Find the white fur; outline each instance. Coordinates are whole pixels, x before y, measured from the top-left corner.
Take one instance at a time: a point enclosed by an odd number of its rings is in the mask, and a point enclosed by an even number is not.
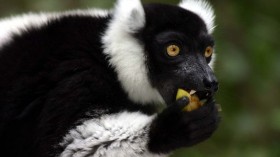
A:
[[[86,121],[82,124],[71,130],[69,132],[64,138],[63,142],[60,145],[66,149],[60,154],[60,157],[84,157],[88,156],[95,157],[141,157],[162,157],[167,155],[158,155],[150,153],[147,149],[148,132],[150,124],[154,118],[154,116],[148,116],[143,114],[139,112],[123,112],[111,115],[106,115],[98,119],[92,119]],[[105,143],[109,141],[112,142]]]
[[[205,23],[207,27],[209,33],[211,33],[213,32],[215,27],[214,24],[215,15],[211,5],[206,1],[204,0],[182,0],[182,1],[179,5],[179,6],[192,12],[196,14],[202,18],[202,19]]]
[[[202,18],[202,19],[205,23],[207,27],[207,29],[209,33],[213,33],[215,26],[214,24],[215,16],[212,6],[205,0],[182,0],[179,6],[192,12],[196,14]],[[211,63],[210,61],[209,65],[214,71],[214,65],[216,58],[216,54],[213,53]]]
[[[216,54],[214,52],[212,55],[212,58],[209,64],[209,66],[210,66],[213,71],[214,69],[214,67],[216,59]]]
[[[114,18],[113,22],[114,21],[118,24],[122,26],[124,30],[132,33],[138,30],[143,27],[144,27],[145,23],[145,15],[143,7],[140,0],[118,0],[118,1],[115,7]]]
[[[106,16],[108,15],[108,11],[104,10],[93,9],[89,10],[80,10],[70,11],[59,13],[38,13],[36,14],[32,13],[24,14],[20,16],[17,16],[0,20],[0,48],[11,41],[12,40],[12,36],[13,34],[20,35],[29,28],[32,27],[38,28],[42,26],[51,20],[58,19],[64,16],[72,15],[87,16],[85,15],[96,16]]]
[[[108,55],[110,64],[114,67],[118,75],[118,78],[129,97],[132,101],[143,104],[155,102],[156,103],[162,103],[164,102],[158,91],[152,87],[149,81],[147,72],[148,72],[146,65],[146,60],[143,46],[133,37],[131,33],[143,27],[145,23],[145,19],[143,7],[139,0],[119,0],[116,6],[113,19],[112,19],[106,32],[103,38],[104,49],[104,53]]]

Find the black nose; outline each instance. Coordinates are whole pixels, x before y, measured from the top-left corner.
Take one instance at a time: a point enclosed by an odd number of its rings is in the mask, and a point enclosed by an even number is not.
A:
[[[216,92],[217,92],[218,88],[218,82],[215,77],[214,79],[208,78],[204,78],[203,82],[206,90],[209,90],[213,92],[213,93]]]

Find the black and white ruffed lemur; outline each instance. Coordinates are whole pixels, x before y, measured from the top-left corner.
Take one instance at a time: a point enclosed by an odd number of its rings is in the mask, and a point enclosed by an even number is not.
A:
[[[173,151],[182,147],[190,147],[209,138],[217,128],[220,119],[213,97],[218,88],[218,84],[212,69],[214,40],[211,35],[214,27],[214,14],[211,6],[203,0],[183,0],[176,6],[161,4],[152,4],[142,5],[140,0],[118,0],[113,10],[108,11],[95,9],[71,11],[60,13],[50,13],[26,14],[1,20],[0,25],[0,137],[1,141],[0,152],[3,157],[78,157],[162,157],[167,156]],[[208,99],[202,107],[190,112],[182,110],[190,100],[186,97],[176,100],[176,93],[179,88],[188,91],[195,91],[200,99]],[[158,111],[158,103],[166,106],[162,111]]]

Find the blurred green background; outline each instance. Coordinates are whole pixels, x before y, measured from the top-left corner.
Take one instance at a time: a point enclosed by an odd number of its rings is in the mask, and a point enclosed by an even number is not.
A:
[[[191,148],[183,149],[176,152],[172,157],[276,157],[280,157],[280,50],[280,0],[257,0],[253,1],[235,0],[210,0],[214,7],[217,15],[216,20],[217,27],[214,36],[216,40],[216,47],[217,59],[215,71],[220,82],[220,88],[217,96],[217,100],[221,105],[223,109],[222,113],[222,122],[217,132],[209,140]],[[2,17],[19,14],[24,12],[53,11],[60,11],[72,9],[97,7],[104,8],[112,8],[114,0],[10,0],[8,1],[0,0],[0,17]],[[172,4],[177,4],[179,0],[143,0],[144,3],[155,2],[160,2]]]

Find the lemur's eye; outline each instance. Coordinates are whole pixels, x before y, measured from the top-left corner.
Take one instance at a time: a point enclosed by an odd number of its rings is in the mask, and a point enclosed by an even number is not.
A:
[[[167,46],[167,53],[170,57],[174,57],[179,55],[180,51],[180,47],[176,45],[172,44],[172,45]]]
[[[211,56],[213,52],[213,47],[209,46],[205,49],[204,57],[205,56],[207,58]]]

